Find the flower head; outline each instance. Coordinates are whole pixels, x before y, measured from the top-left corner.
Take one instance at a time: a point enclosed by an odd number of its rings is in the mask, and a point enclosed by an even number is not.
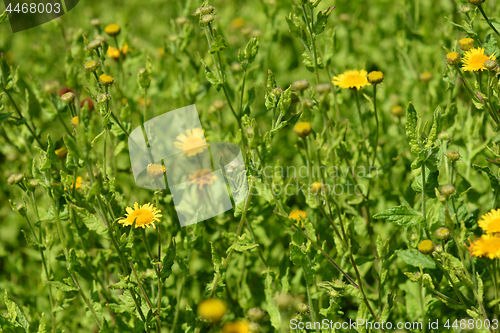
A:
[[[75,94],[72,92],[67,92],[63,94],[60,97],[61,100],[66,103],[69,104],[73,103],[75,99]]]
[[[459,46],[461,50],[466,51],[472,48],[473,48],[474,44],[474,40],[471,38],[463,38],[458,41]]]
[[[226,303],[222,300],[217,298],[209,298],[211,299],[206,299],[201,302],[198,306],[197,311],[199,316],[206,320],[216,322],[220,320],[224,315],[227,311],[227,307]]]
[[[76,179],[75,183],[74,181],[75,187],[76,189],[80,189],[82,185],[83,181],[82,177],[78,176]],[[74,184],[70,185],[70,188],[73,189],[73,185]]]
[[[154,163],[152,164],[148,164],[147,168],[147,172],[148,176],[155,179],[160,178],[162,178],[166,171],[165,168],[165,166],[158,164]]]
[[[79,124],[80,120],[78,116],[76,116],[72,118],[71,121],[72,126],[76,127]]]
[[[495,60],[496,58],[494,55],[490,56],[484,55],[485,51],[484,48],[474,48],[469,50],[464,53],[462,70],[467,71],[479,71],[486,70],[484,64],[486,60]]]
[[[300,137],[301,138],[305,138],[311,133],[312,129],[312,127],[310,123],[308,122],[300,122],[296,123],[293,129],[296,135]]]
[[[121,27],[117,24],[113,23],[108,25],[104,28],[105,33],[112,37],[116,36],[120,33],[121,29]]]
[[[204,131],[200,128],[195,128],[191,130],[189,129],[186,130],[186,134],[182,133],[176,139],[180,141],[174,142],[174,147],[182,150],[181,155],[186,155],[190,157],[201,153],[208,148],[206,140],[204,137]]]
[[[196,184],[200,190],[202,189],[204,185],[212,185],[215,179],[216,180],[217,180],[217,176],[209,169],[201,169],[187,176],[191,181],[188,185]]]
[[[74,93],[74,91],[68,87],[64,87],[60,89],[59,88],[58,95],[60,97],[65,94],[65,93],[70,92]]]
[[[310,187],[310,191],[313,193],[317,194],[320,193],[323,186],[323,184],[319,182],[313,182]]]
[[[305,219],[307,218],[307,215],[305,211],[299,210],[293,210],[289,213],[289,217],[294,220],[295,220],[297,225],[299,225],[299,222],[301,227],[305,227],[304,226],[302,219],[302,218]]]
[[[491,259],[500,258],[500,235],[484,234],[478,239],[471,243],[469,247],[467,247],[470,252],[470,256],[481,257],[487,257]]]
[[[18,183],[22,181],[24,178],[24,174],[18,173],[16,174],[11,174],[8,178],[7,182],[9,185],[13,185]]]
[[[107,50],[107,53],[108,57],[113,58],[111,59],[118,60],[120,57],[120,50],[111,46],[109,46]]]
[[[481,227],[485,232],[490,233],[500,233],[500,209],[494,210],[496,209],[492,209],[491,211],[482,216],[480,221],[478,223],[479,227]]]
[[[64,160],[66,158],[68,151],[69,150],[65,147],[63,147],[55,150],[55,154],[56,154],[59,160]]]
[[[450,231],[449,229],[444,227],[439,227],[441,228],[436,229],[435,234],[436,238],[437,238],[440,240],[448,240],[450,237]]]
[[[162,217],[160,210],[156,208],[150,203],[139,206],[136,201],[133,208],[129,207],[126,208],[127,213],[126,216],[117,222],[129,227],[135,223],[135,228],[141,227],[143,228],[153,226],[151,227],[155,228],[154,222],[160,222],[159,218]]]
[[[391,112],[394,116],[401,117],[405,114],[404,108],[403,107],[399,105],[396,105],[391,108]]]
[[[303,91],[309,88],[310,83],[306,80],[297,80],[299,81],[294,81],[292,84],[292,88],[295,90],[299,91]]]
[[[426,83],[432,80],[433,76],[432,73],[428,72],[423,72],[419,75],[419,79],[425,83]]]
[[[355,88],[358,90],[363,87],[369,85],[367,77],[367,72],[364,70],[347,70],[347,71],[333,78],[333,83],[338,86],[342,88]]]
[[[84,69],[85,73],[91,73],[95,72],[98,68],[99,67],[99,63],[98,62],[94,60],[89,60],[91,61],[86,62],[84,66]]]
[[[432,240],[424,240],[420,242],[418,246],[418,250],[423,254],[427,255],[432,253],[435,249],[435,246]]]
[[[92,51],[96,49],[102,45],[102,41],[98,40],[94,40],[90,42],[87,46],[87,50]]]
[[[468,0],[468,1],[470,4],[478,6],[485,2],[487,0]]]
[[[371,71],[367,76],[368,82],[373,85],[374,85],[378,84],[382,82],[384,78],[384,74],[380,71]]]
[[[244,320],[241,321],[231,322],[224,324],[222,332],[225,333],[250,333],[250,325],[248,321]]]
[[[105,86],[109,86],[113,84],[114,82],[114,78],[111,76],[105,73],[103,75],[102,73],[99,77],[100,82]]]
[[[457,65],[460,61],[460,55],[456,52],[449,52],[451,53],[447,53],[446,58],[448,64],[454,66],[452,65]]]

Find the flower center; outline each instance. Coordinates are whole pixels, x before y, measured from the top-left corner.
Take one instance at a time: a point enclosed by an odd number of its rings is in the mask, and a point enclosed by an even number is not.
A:
[[[130,218],[133,222],[135,219],[136,226],[141,226],[146,225],[152,222],[154,218],[154,214],[149,210],[145,209],[139,209],[132,212],[129,216],[129,220]]]
[[[484,66],[484,62],[489,59],[489,57],[483,54],[477,54],[473,56],[472,56],[468,65],[474,68],[479,69],[483,67]]]
[[[496,237],[489,239],[484,245],[484,252],[489,253],[495,253],[499,251],[500,249],[500,237]]]
[[[500,232],[500,218],[496,218],[496,219],[491,220],[488,226],[489,231],[494,232]]]
[[[345,79],[345,84],[352,87],[363,83],[365,78],[363,76],[359,75],[347,75]]]

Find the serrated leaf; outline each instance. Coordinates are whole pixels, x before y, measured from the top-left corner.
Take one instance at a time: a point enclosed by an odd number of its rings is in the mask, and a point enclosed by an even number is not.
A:
[[[162,264],[160,275],[162,279],[166,279],[167,278],[171,275],[172,271],[172,266],[174,262],[176,255],[176,247],[175,238],[172,238],[172,239],[166,251],[166,253],[162,260]]]
[[[272,295],[272,278],[268,271],[265,280],[265,297],[266,301],[267,309],[270,319],[272,325],[276,331],[279,331],[281,327],[281,321],[280,314],[279,310],[274,301]]]
[[[434,269],[436,266],[435,262],[427,256],[415,249],[408,249],[404,250],[397,250],[396,252],[399,258],[409,265],[416,267],[422,266],[422,268],[427,268]]]
[[[210,50],[209,52],[213,54],[214,53],[221,51],[227,48],[227,45],[225,39],[218,33],[216,29],[213,29],[213,42],[211,45]]]
[[[319,35],[324,31],[329,17],[335,7],[330,7],[326,9],[318,12],[317,15],[316,21],[314,23],[313,28],[313,32],[315,35]]]
[[[22,234],[23,233],[27,243],[28,243],[28,245],[38,251],[41,250],[45,249],[45,246],[42,244],[34,240],[30,237],[27,234],[24,230],[21,230]]]
[[[407,227],[421,224],[425,221],[422,215],[417,211],[411,208],[404,206],[396,206],[372,216],[378,220],[386,220],[394,223],[401,226]]]
[[[78,215],[79,218],[83,221],[87,228],[95,232],[102,237],[109,240],[109,235],[106,227],[100,219],[96,215],[91,213],[85,209],[74,205],[70,205],[70,210]]]
[[[64,292],[78,292],[78,288],[75,286],[71,286],[67,284],[57,281],[48,281],[49,284],[55,287],[55,288]]]

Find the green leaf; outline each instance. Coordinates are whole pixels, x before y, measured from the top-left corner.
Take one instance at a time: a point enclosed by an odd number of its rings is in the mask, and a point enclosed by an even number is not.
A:
[[[434,172],[426,172],[426,178],[425,191],[426,195],[431,198],[436,198],[435,188],[439,188],[438,178],[439,174],[439,173],[438,169]],[[421,193],[422,191],[422,178],[420,174],[419,176],[415,177],[415,178],[411,185],[412,189],[417,193]]]
[[[326,9],[318,12],[316,21],[314,23],[313,28],[313,32],[315,35],[319,35],[324,31],[329,17],[335,7],[330,7]]]
[[[493,34],[489,33],[486,37],[484,45],[485,50],[486,54],[490,56],[493,55],[498,58],[500,55],[500,51],[497,45],[497,41]]]
[[[113,333],[113,330],[111,330],[106,320],[107,319],[103,319],[103,321],[101,329],[100,328],[99,333]]]
[[[47,151],[45,152],[41,149],[42,155],[42,159],[41,157],[42,164],[40,168],[40,171],[44,172],[52,170],[52,168],[56,168],[59,162],[59,161],[56,154],[55,153],[55,149],[52,141],[49,134],[47,137],[48,143]]]
[[[6,10],[0,15],[0,26],[7,20],[8,16],[8,14]]]
[[[407,208],[406,206],[396,206],[372,216],[378,220],[386,220],[394,223],[401,226],[407,227],[415,225],[422,224],[424,220],[423,216],[417,211],[411,208]]]
[[[227,48],[227,45],[225,39],[215,30],[217,29],[213,29],[213,38],[214,40],[212,44],[209,52],[213,54],[214,53],[221,51]]]
[[[302,55],[303,57],[303,62],[306,68],[309,72],[314,73],[315,70],[314,61],[311,57],[307,51],[304,51]],[[317,62],[317,66],[319,69],[323,69],[325,67],[324,66],[320,57],[318,55],[316,60]]]
[[[23,233],[27,243],[28,243],[28,245],[38,251],[41,250],[45,249],[45,246],[42,244],[30,238],[24,230],[21,230],[22,234]]]
[[[132,281],[130,281],[130,275],[126,276],[124,276],[120,274],[118,274],[120,278],[120,281],[116,283],[109,285],[108,288],[116,290],[119,289],[125,290],[133,288],[136,286],[136,283]]]
[[[290,31],[294,36],[300,39],[305,42],[307,42],[307,37],[306,33],[302,28],[300,22],[300,21],[294,13],[294,15],[290,14],[289,17],[285,17],[287,23]]]
[[[409,144],[411,148],[412,153],[417,154],[419,153],[420,149],[417,135],[418,127],[418,117],[415,109],[412,103],[409,102],[406,114],[406,122],[405,127],[407,139]]]
[[[8,294],[7,289],[5,289],[4,296],[4,301],[7,307],[8,311],[8,319],[9,317],[11,323],[16,323],[20,325],[24,330],[26,333],[30,333],[29,328],[30,325],[25,316],[17,304],[9,298]]]
[[[76,286],[72,286],[58,281],[48,281],[48,283],[56,288],[61,291],[66,292],[78,292],[78,288]]]
[[[248,64],[252,63],[255,59],[255,58],[258,53],[259,49],[259,45],[258,36],[254,36],[248,43],[245,49],[245,58],[248,62]]]
[[[0,113],[0,124],[1,124],[5,121],[10,118],[10,116],[14,113],[12,112],[6,112],[4,113]]]
[[[271,324],[277,332],[280,331],[281,325],[281,321],[280,314],[279,310],[274,301],[272,295],[272,282],[273,278],[268,271],[265,280],[265,296],[267,308],[268,313],[270,318]]]
[[[399,258],[408,264],[415,267],[419,267],[419,265],[422,265],[422,268],[427,268],[434,269],[436,265],[434,261],[427,256],[415,249],[408,249],[404,250],[397,250],[396,252]]]
[[[46,326],[46,321],[44,315],[44,313],[42,313],[38,329],[37,333],[47,333]]]
[[[166,253],[162,260],[162,265],[160,275],[162,279],[166,279],[167,278],[171,275],[172,271],[172,266],[174,262],[174,260],[176,256],[176,247],[175,238],[172,238],[172,239],[166,251]]]
[[[96,215],[91,213],[85,209],[74,205],[70,205],[70,211],[76,213],[81,220],[83,221],[87,228],[95,232],[102,237],[109,240],[109,235],[106,227],[103,223],[103,221],[99,219]]]

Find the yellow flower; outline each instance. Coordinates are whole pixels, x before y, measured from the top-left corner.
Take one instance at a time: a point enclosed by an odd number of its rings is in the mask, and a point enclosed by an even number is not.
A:
[[[134,208],[128,207],[126,209],[127,212],[126,217],[119,220],[118,223],[122,223],[126,226],[132,226],[135,222],[135,228],[141,227],[143,228],[153,226],[151,227],[155,228],[154,222],[160,222],[159,218],[162,217],[160,210],[156,208],[150,203],[143,205],[139,206],[137,202],[134,204]]]
[[[191,130],[187,129],[186,134],[182,133],[176,139],[180,141],[174,142],[174,146],[179,149],[183,150],[182,155],[186,155],[190,157],[198,154],[202,152],[207,149],[207,144],[205,140],[209,138],[204,139],[204,131],[200,128],[195,128]]]
[[[487,257],[491,259],[500,258],[500,235],[483,234],[480,238],[476,240],[467,247],[470,252],[470,256],[481,257]]]
[[[323,186],[322,183],[318,182],[313,182],[310,187],[310,191],[313,193],[317,194],[321,192],[322,186]]]
[[[107,51],[107,55],[111,58],[115,60],[118,60],[120,57],[120,50],[116,48],[109,46]]]
[[[374,85],[378,84],[382,82],[384,78],[384,74],[382,72],[378,71],[371,71],[367,76],[367,78],[370,84]]]
[[[243,18],[239,17],[237,17],[232,20],[230,24],[232,24],[230,25],[236,29],[241,29],[245,24],[245,20]]]
[[[117,24],[113,23],[108,25],[104,28],[104,30],[108,35],[113,37],[118,35],[120,33],[121,29],[121,27]]]
[[[137,102],[139,105],[144,106],[144,97],[140,97]],[[147,98],[147,103],[146,101],[148,108],[151,104],[151,99],[149,98]]]
[[[223,317],[227,310],[227,305],[223,300],[216,298],[209,298],[211,299],[206,299],[201,302],[198,306],[197,311],[199,316],[206,320],[211,321],[217,322]]]
[[[464,51],[466,51],[470,49],[474,46],[474,40],[471,38],[463,38],[458,41],[460,49]]]
[[[312,127],[310,123],[308,122],[300,122],[296,123],[293,129],[296,135],[300,137],[301,138],[305,138],[311,133],[312,129]]]
[[[63,147],[54,151],[59,159],[60,160],[64,160],[67,155],[68,151],[69,150],[65,147]]]
[[[396,105],[391,108],[391,112],[394,116],[401,117],[405,114],[405,111],[403,107],[399,105]]]
[[[79,123],[80,121],[78,116],[76,116],[71,119],[71,123],[75,128]]]
[[[82,185],[83,181],[82,177],[78,176],[76,179],[75,183],[75,187],[76,189],[80,189]],[[74,184],[70,185],[70,188],[73,189],[73,185]]]
[[[296,221],[296,225],[300,225],[298,224],[300,223],[301,228],[304,228],[304,223],[303,225],[302,217],[303,219],[307,218],[307,215],[305,211],[299,210],[292,210],[289,214],[289,216],[290,218],[295,220]]]
[[[121,54],[126,55],[127,53],[131,53],[134,51],[127,45],[129,44],[124,44],[124,46],[119,48],[121,49],[120,50]]]
[[[485,55],[484,52],[485,52],[484,48],[474,48],[464,53],[462,70],[467,71],[479,71],[486,70],[484,64],[486,60],[495,60],[496,58],[494,55],[490,56]]]
[[[114,83],[114,78],[111,76],[105,73],[99,76],[100,82],[105,86],[109,86]]]
[[[214,180],[217,180],[217,176],[213,174],[211,170],[209,169],[201,169],[187,176],[192,181],[188,184],[190,185],[195,184],[199,185],[199,189],[201,190],[204,185],[209,185],[213,184]]]
[[[162,178],[166,171],[164,166],[159,164],[153,163],[155,164],[148,164],[147,169],[147,174],[152,178]]]
[[[457,65],[460,61],[460,57],[458,53],[456,52],[451,52],[446,55],[446,59],[448,64],[454,66],[452,65]]]
[[[419,79],[424,82],[428,82],[432,80],[433,76],[432,73],[428,72],[423,72],[419,75]]]
[[[482,216],[482,218],[478,223],[479,227],[481,227],[485,232],[490,233],[500,233],[500,209],[494,210],[496,209],[492,209],[491,211],[486,214]]]
[[[434,251],[435,247],[434,242],[433,244],[432,240],[424,240],[420,242],[418,246],[418,250],[422,253],[427,255],[432,253]]]
[[[364,70],[347,70],[347,71],[333,78],[333,83],[338,86],[342,88],[355,88],[358,90],[363,87],[369,85],[367,77],[367,72]]]
[[[224,324],[222,332],[225,333],[250,333],[250,325],[248,321],[244,320],[241,321],[231,322]]]

